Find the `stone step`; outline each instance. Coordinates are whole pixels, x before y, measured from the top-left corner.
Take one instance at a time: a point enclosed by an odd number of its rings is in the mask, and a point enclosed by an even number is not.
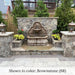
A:
[[[61,48],[56,48],[54,47],[49,50],[24,50],[24,49],[20,47],[21,48],[12,48],[11,50],[11,54],[14,55],[58,55],[63,54],[63,49]]]

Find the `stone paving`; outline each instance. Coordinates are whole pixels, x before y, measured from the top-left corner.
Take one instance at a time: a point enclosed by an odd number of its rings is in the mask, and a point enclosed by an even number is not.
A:
[[[1,58],[0,56],[0,67],[22,67],[20,66],[27,67],[52,67],[50,66],[55,67],[63,67],[70,66],[68,67],[72,66],[71,67],[73,66],[74,68],[75,64],[75,58],[73,57],[65,57],[61,55],[18,55],[14,56],[5,58]]]

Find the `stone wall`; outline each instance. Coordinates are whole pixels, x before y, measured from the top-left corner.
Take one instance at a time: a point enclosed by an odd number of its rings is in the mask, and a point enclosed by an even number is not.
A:
[[[23,17],[19,17],[17,18],[18,24],[18,29],[24,29],[25,33],[27,34],[29,30],[33,25],[35,22],[40,22],[42,25],[46,30],[49,37],[50,37],[51,34],[53,30],[55,30],[57,27],[57,21],[58,17],[27,17],[29,18]]]

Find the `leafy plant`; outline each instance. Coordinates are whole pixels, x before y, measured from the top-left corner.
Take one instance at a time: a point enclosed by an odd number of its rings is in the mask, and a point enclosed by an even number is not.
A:
[[[58,34],[52,34],[53,38],[56,40],[60,40],[60,35]]]
[[[24,30],[23,29],[16,31],[20,34],[23,34],[24,32]]]
[[[55,16],[58,17],[59,17],[58,22],[57,30],[58,29],[60,31],[64,31],[68,30],[68,25],[72,20],[75,21],[75,14],[74,16],[72,9],[71,11],[72,0],[67,0],[69,1],[65,0],[62,0],[62,2],[61,6],[59,6],[56,10]]]
[[[14,34],[14,38],[16,38],[18,40],[23,40],[25,38],[23,34],[19,35],[20,34],[16,34],[15,36]]]
[[[47,9],[46,4],[44,4],[42,0],[38,0],[36,11],[37,12],[33,15],[36,17],[49,17],[48,8]]]
[[[0,10],[0,24],[1,22],[4,23],[6,26],[6,31],[7,29],[7,21],[4,21],[3,17],[2,19],[2,12]]]
[[[55,34],[59,33],[59,30],[53,30],[52,33]]]
[[[2,16],[2,12],[0,10],[0,23],[5,21],[3,19]]]

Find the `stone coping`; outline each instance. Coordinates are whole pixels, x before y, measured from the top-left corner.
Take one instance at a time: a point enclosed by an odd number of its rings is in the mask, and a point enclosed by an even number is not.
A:
[[[64,51],[63,48],[59,47],[52,47],[51,49],[47,50],[36,50],[38,49],[34,50],[28,50],[24,49],[21,47],[17,48],[11,48],[11,51],[20,51],[21,52],[22,51],[27,52],[31,51],[29,52],[38,52],[42,51],[45,52],[54,51],[58,52],[58,51],[62,52],[61,51],[63,52]],[[37,47],[38,47],[38,46],[37,45]]]
[[[52,19],[50,18],[55,19],[53,18],[57,19],[60,17],[18,17],[15,19],[26,18],[45,18],[48,19],[46,18],[50,19],[48,18]]]
[[[6,32],[4,33],[0,32],[0,38],[2,36],[6,37],[4,36],[9,36],[15,33],[13,32]]]
[[[75,31],[71,32],[67,31],[62,31],[60,32],[64,35],[68,35],[66,36],[70,35],[69,36],[75,35]]]
[[[16,40],[16,39],[11,42],[13,43],[19,43],[23,40]]]
[[[27,38],[31,38],[34,39],[32,38],[36,39],[35,38],[39,39],[43,38],[42,39],[48,38],[48,36],[42,37],[33,37],[27,36]]]

